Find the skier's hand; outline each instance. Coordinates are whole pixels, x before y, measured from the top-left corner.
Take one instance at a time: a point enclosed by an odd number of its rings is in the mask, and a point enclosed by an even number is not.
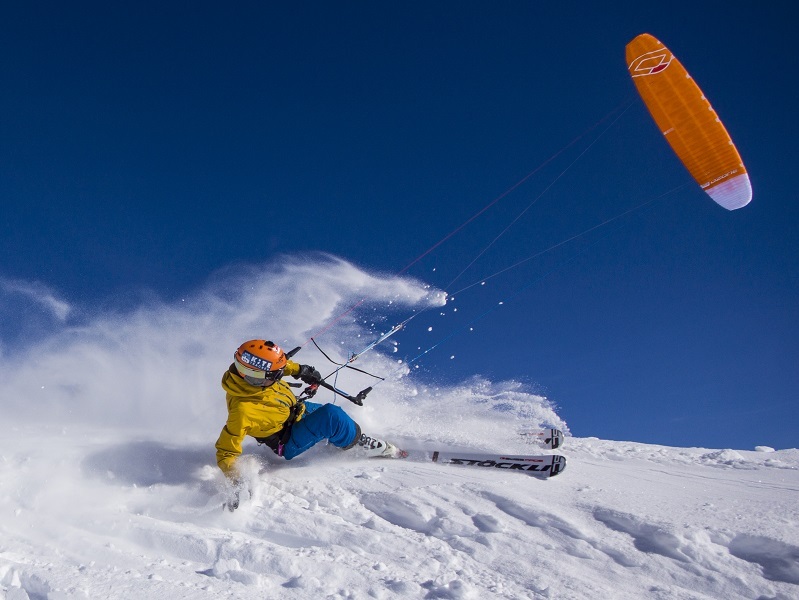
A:
[[[308,365],[300,365],[300,370],[297,376],[301,380],[309,385],[318,384],[322,381],[322,377],[318,370],[315,369],[315,367]]]
[[[224,504],[228,511],[232,512],[236,510],[239,506],[240,500],[239,493],[239,489],[233,489],[228,492],[226,500]]]
[[[226,483],[225,496],[226,496],[224,505],[229,511],[233,512],[239,507],[240,501],[240,492],[243,487],[243,481],[236,475],[232,476],[229,476]]]

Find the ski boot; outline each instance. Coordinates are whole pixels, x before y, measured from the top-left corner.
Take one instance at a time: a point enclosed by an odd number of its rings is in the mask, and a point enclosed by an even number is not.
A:
[[[365,457],[372,458],[403,458],[407,457],[408,453],[387,441],[372,437],[362,433],[357,443],[356,448],[358,454]]]

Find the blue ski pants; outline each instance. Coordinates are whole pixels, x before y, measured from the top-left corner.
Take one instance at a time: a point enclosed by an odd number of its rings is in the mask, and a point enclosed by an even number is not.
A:
[[[290,460],[304,452],[319,442],[325,439],[335,446],[342,448],[347,448],[353,446],[360,435],[360,429],[353,419],[342,409],[338,406],[333,404],[319,404],[311,402],[305,402],[306,412],[302,419],[293,425],[290,437],[283,449],[283,457]]]

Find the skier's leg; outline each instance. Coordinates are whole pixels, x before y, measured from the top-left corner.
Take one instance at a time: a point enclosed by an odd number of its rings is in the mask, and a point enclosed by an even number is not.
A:
[[[316,403],[316,402],[304,401],[305,409],[305,415],[306,417],[315,411],[325,405]]]
[[[335,446],[345,449],[353,446],[361,437],[360,427],[339,406],[331,404],[309,406],[306,401],[306,414],[300,421],[294,424],[290,437],[283,450],[283,457],[289,460],[307,450],[320,441],[326,439]]]

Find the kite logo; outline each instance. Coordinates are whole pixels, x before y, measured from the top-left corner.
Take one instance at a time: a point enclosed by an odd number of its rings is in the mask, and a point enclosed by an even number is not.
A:
[[[632,77],[637,77],[657,74],[666,69],[671,63],[674,57],[666,48],[657,50],[644,54],[633,60],[629,67],[629,70]]]

